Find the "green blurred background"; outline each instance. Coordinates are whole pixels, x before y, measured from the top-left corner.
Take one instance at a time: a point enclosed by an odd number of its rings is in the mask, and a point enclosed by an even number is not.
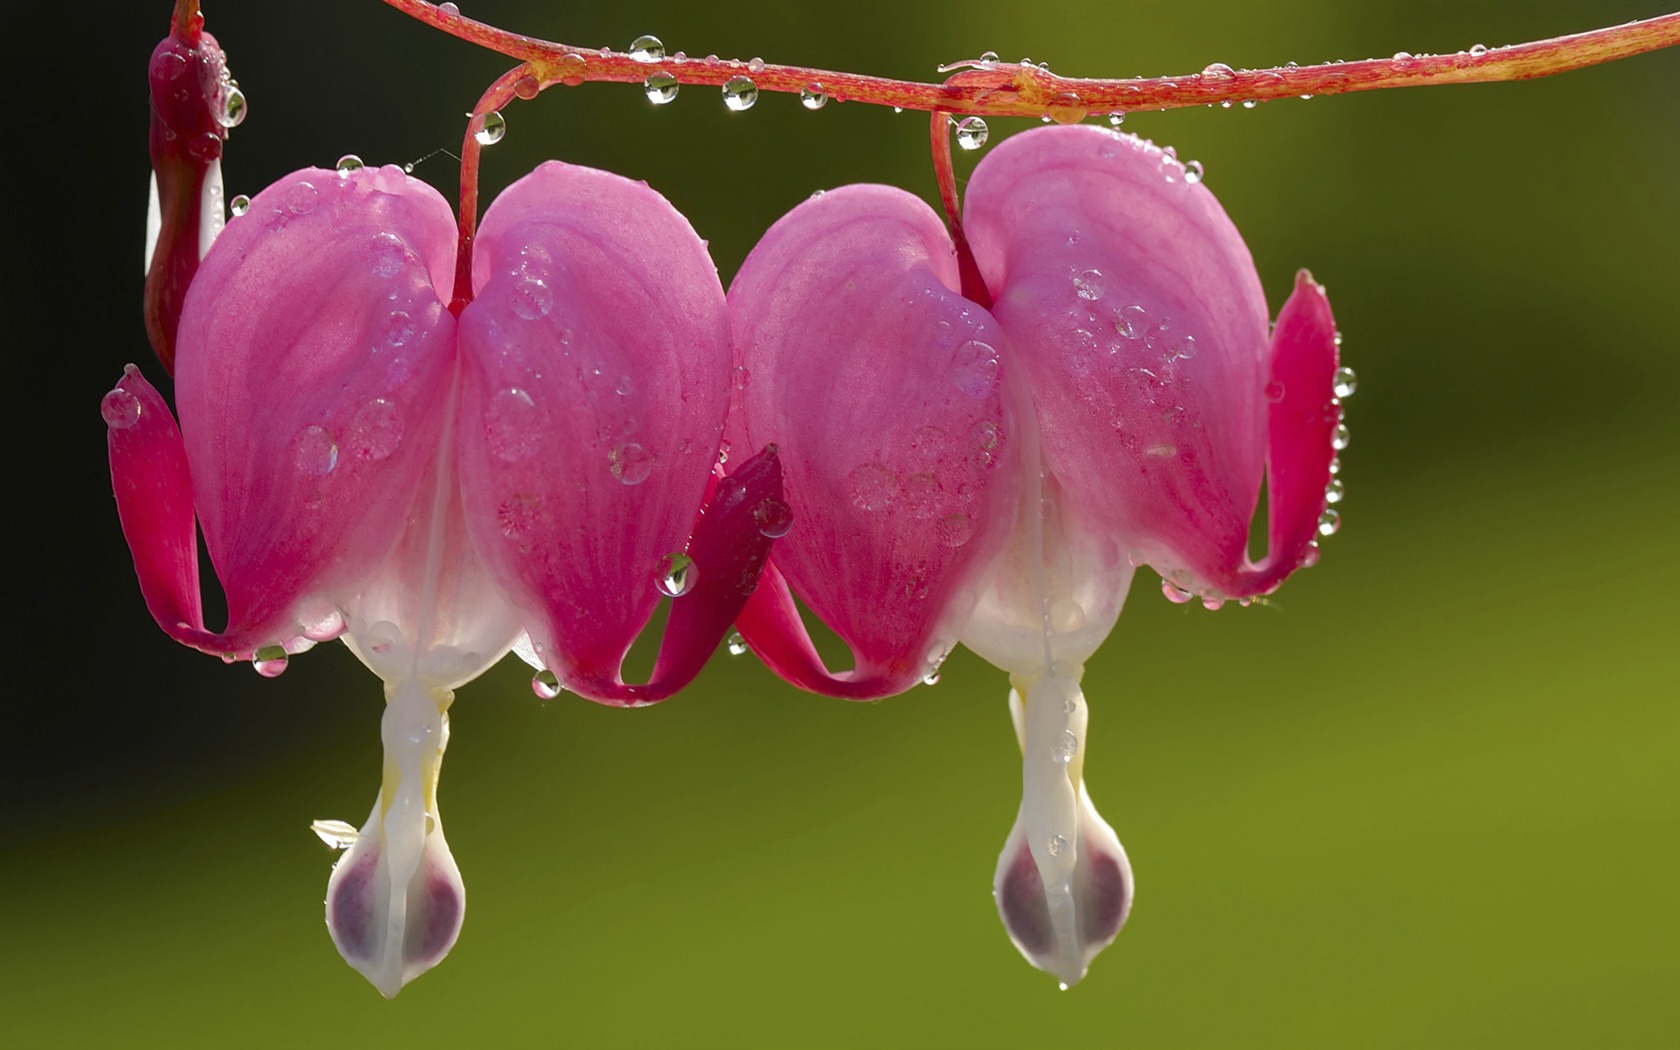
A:
[[[167,2],[85,6],[14,45],[11,257],[13,276],[14,518],[37,537],[10,561],[11,680],[0,872],[0,1043],[7,1046],[1044,1045],[1674,1046],[1676,1042],[1677,681],[1680,481],[1680,52],[1524,84],[1417,90],[1133,116],[1125,125],[1206,164],[1208,181],[1247,238],[1275,309],[1300,265],[1327,283],[1361,387],[1350,406],[1343,530],[1270,607],[1214,612],[1164,602],[1147,572],[1086,682],[1094,719],[1087,782],[1134,858],[1140,892],[1128,930],[1069,994],[1021,961],[998,925],[988,887],[1020,787],[1002,674],[961,655],[939,685],[871,706],[797,694],[748,658],[721,657],[683,698],[641,713],[532,697],[523,665],[507,663],[460,692],[441,799],[472,902],[455,954],[390,1004],[338,960],[321,922],[330,853],[307,829],[318,816],[360,820],[377,790],[379,687],[341,646],[322,647],[273,682],[174,646],[145,616],[110,503],[97,401],[129,359],[152,367],[140,320],[147,56],[166,28]],[[1075,75],[1151,74],[1501,45],[1657,14],[1663,3],[1059,4],[474,3],[466,13],[547,38],[622,48],[644,31],[681,50],[935,80],[935,64],[994,50]],[[506,141],[485,153],[486,196],[549,156],[645,178],[691,217],[728,279],[765,226],[815,189],[874,179],[932,196],[924,117],[840,104],[810,114],[782,95],[735,115],[698,87],[658,110],[628,86],[588,85],[513,106]],[[373,3],[210,4],[208,15],[252,104],[225,162],[230,195],[347,152],[399,164],[458,144],[464,110],[507,64]],[[439,154],[418,169],[453,199],[454,162]],[[994,120],[993,140],[1031,125]]]

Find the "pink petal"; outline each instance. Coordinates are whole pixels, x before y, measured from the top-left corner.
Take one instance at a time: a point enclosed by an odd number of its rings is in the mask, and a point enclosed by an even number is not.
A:
[[[511,186],[487,210],[475,248],[476,300],[461,313],[461,345],[464,361],[459,434],[464,505],[476,541],[503,587],[525,610],[532,641],[566,686],[601,693],[600,683],[618,683],[622,657],[655,608],[662,558],[682,551],[715,461],[729,389],[728,333],[722,288],[704,245],[684,218],[652,189],[608,173],[552,162]]]
[[[308,594],[353,593],[376,572],[410,518],[423,478],[435,475],[453,372],[454,323],[435,288],[448,288],[453,266],[453,222],[447,205],[433,189],[389,167],[347,175],[312,168],[289,175],[256,196],[246,214],[232,222],[205,259],[185,304],[178,350],[177,396],[193,489],[209,552],[226,590],[233,628],[260,641],[278,642],[297,634],[297,602]]]
[[[1024,132],[1000,145],[977,167],[968,190],[964,224],[995,300],[994,310],[1030,377],[1047,463],[1082,513],[1159,566],[1167,561],[1200,577],[1227,580],[1244,561],[1249,520],[1260,486],[1265,442],[1262,408],[1268,313],[1249,253],[1231,222],[1205,186],[1186,183],[1184,168],[1149,143],[1089,127],[1059,127]]]
[[[1004,334],[986,311],[960,297],[952,243],[934,213],[914,196],[887,186],[850,186],[804,202],[773,226],[744,264],[729,293],[741,388],[730,430],[732,446],[754,448],[773,442],[781,450],[788,500],[797,524],[777,546],[773,563],[803,601],[853,649],[857,667],[846,675],[830,676],[815,659],[784,590],[772,578],[739,626],[754,648],[782,655],[799,685],[851,696],[880,696],[904,690],[935,668],[973,602],[972,577],[1001,541],[1014,491],[1013,419],[1006,400],[1002,358]]]
[[[203,632],[192,487],[179,431],[165,401],[132,364],[114,389],[104,397],[101,408],[108,427],[108,449],[116,505],[148,609],[164,631],[188,644],[195,644]]]

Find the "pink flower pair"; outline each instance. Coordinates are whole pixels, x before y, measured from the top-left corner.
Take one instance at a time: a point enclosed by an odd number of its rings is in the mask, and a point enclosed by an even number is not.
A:
[[[769,231],[725,296],[703,244],[684,218],[648,187],[602,172],[550,162],[509,188],[487,211],[472,252],[472,302],[451,304],[457,230],[440,195],[394,168],[296,172],[263,191],[222,234],[190,283],[176,340],[178,429],[160,395],[132,368],[104,402],[117,503],[150,611],[177,640],[272,671],[313,642],[339,636],[386,682],[385,774],[378,802],[331,877],[327,920],[342,954],[388,996],[443,957],[458,934],[465,896],[438,819],[435,792],[453,691],[513,648],[543,670],[537,681],[611,703],[653,702],[687,684],[733,622],[773,671],[800,687],[855,698],[889,696],[924,679],[959,639],[1008,672],[1024,760],[1022,808],[997,869],[997,901],[1012,938],[1030,960],[1072,984],[1123,923],[1132,895],[1125,853],[1084,792],[1082,666],[1112,626],[1138,563],[1211,603],[1265,594],[1310,556],[1332,467],[1334,328],[1322,290],[1303,275],[1273,334],[1248,251],[1210,193],[1152,145],[1092,128],[1045,128],[1004,142],[977,168],[965,223],[992,305],[963,299],[952,238],[919,200],[890,187],[845,187],[802,204]],[[676,598],[652,681],[629,686],[618,668],[663,592]],[[207,631],[198,597],[195,516],[229,601],[229,628]],[[830,674],[804,634],[792,593],[852,646],[856,667]],[[1248,523],[1264,476],[1269,481],[1270,553],[1256,564],[1246,557]]]

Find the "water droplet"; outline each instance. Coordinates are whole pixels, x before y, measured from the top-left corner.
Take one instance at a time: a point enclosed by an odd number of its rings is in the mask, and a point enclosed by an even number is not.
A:
[[[1166,443],[1150,445],[1145,451],[1147,455],[1157,458],[1171,458],[1177,454],[1177,449],[1175,445]]]
[[[647,63],[657,62],[665,59],[665,50],[662,41],[657,37],[650,35],[643,35],[638,37],[631,43],[628,54],[635,61]]]
[[[999,57],[996,52],[988,50],[982,54],[979,60],[979,65],[983,68],[992,68],[996,66],[999,61]]]
[[[1225,602],[1225,598],[1218,596],[1210,596],[1203,596],[1202,603],[1204,608],[1210,611],[1217,611],[1222,608]]]
[[[222,89],[219,107],[215,115],[218,124],[230,129],[241,124],[248,114],[248,103],[242,91],[236,86],[229,84]]]
[[[828,103],[828,96],[822,84],[814,81],[802,88],[800,92],[800,102],[805,109],[813,111],[823,108]]]
[[[747,63],[747,67],[750,72],[754,74],[759,74],[763,72],[765,64],[762,58],[758,57],[754,57]]]
[[[398,274],[407,262],[406,245],[400,237],[389,232],[382,232],[374,235],[368,257],[369,271],[375,276],[381,278],[389,278]]]
[[[362,169],[365,165],[361,158],[353,154],[345,154],[339,158],[336,164],[336,170],[341,178],[347,178],[353,173]]]
[[[240,194],[233,197],[229,203],[230,212],[235,217],[242,216],[248,211],[251,201],[249,196]]]
[[[1061,598],[1052,603],[1049,612],[1049,621],[1053,632],[1064,633],[1080,629],[1085,624],[1085,610],[1080,603],[1071,599]]]
[[[1473,57],[1479,57],[1486,54],[1489,50],[1486,45],[1478,43],[1470,47],[1468,53]]]
[[[1256,108],[1259,103],[1257,99],[1244,99],[1241,104],[1243,109],[1251,109]]]
[[[1357,376],[1353,369],[1346,367],[1341,367],[1334,373],[1333,392],[1337,398],[1346,398],[1351,396],[1357,391]]]
[[[1320,561],[1321,551],[1316,540],[1309,543],[1302,556],[1300,563],[1300,568],[1310,568],[1316,565]]]
[[[926,674],[921,680],[921,684],[928,686],[934,686],[938,684],[940,680],[940,675],[937,669]]]
[[[498,110],[487,114],[483,118],[482,126],[474,134],[475,140],[482,146],[489,146],[500,142],[506,136],[506,120]]]
[[[1329,504],[1335,504],[1341,502],[1345,496],[1345,484],[1340,479],[1332,478],[1325,489],[1325,501]]]
[[[793,523],[793,516],[790,508],[780,500],[766,499],[755,507],[753,511],[754,520],[763,536],[773,539],[782,537],[790,530]]]
[[[1047,848],[1049,853],[1053,856],[1060,856],[1064,854],[1069,847],[1069,841],[1063,836],[1059,834],[1050,836],[1047,842]]]
[[[847,476],[847,486],[853,505],[859,509],[868,512],[884,509],[891,505],[895,497],[898,479],[896,473],[884,464],[872,462],[863,464],[852,470]]]
[[[1338,532],[1341,524],[1339,513],[1335,510],[1326,508],[1318,518],[1317,530],[1320,536],[1329,536]]]
[[[101,402],[101,413],[104,420],[111,429],[122,430],[130,428],[138,423],[142,415],[143,407],[139,399],[133,394],[125,389],[118,387],[105,394]]]
[[[531,687],[534,694],[541,700],[551,700],[559,696],[564,691],[556,673],[546,668],[536,672],[531,679]]]
[[[744,365],[735,365],[731,371],[731,385],[735,391],[745,391],[751,381],[751,372]]]
[[[969,514],[958,512],[941,517],[935,527],[937,538],[947,547],[958,548],[964,545],[972,538],[974,526]]]
[[[1350,434],[1348,428],[1345,424],[1338,424],[1333,433],[1331,445],[1333,449],[1337,451],[1345,450],[1349,446],[1350,440]]]
[[[676,77],[671,73],[664,71],[658,71],[649,75],[643,83],[644,92],[649,101],[656,105],[664,105],[670,103],[677,97],[680,86]]]
[[[1150,328],[1149,318],[1145,309],[1138,305],[1129,305],[1122,309],[1116,322],[1116,331],[1123,338],[1130,340],[1144,339]]]
[[[922,601],[928,596],[930,589],[927,579],[922,575],[918,573],[910,576],[906,581],[902,592],[906,598],[915,601]]]
[[[1062,92],[1053,97],[1046,115],[1054,122],[1060,124],[1073,124],[1084,120],[1088,113],[1079,96],[1071,92]]]
[[[553,299],[553,292],[543,280],[526,278],[516,282],[510,295],[512,309],[517,316],[526,320],[535,320],[548,315],[552,307]]]
[[[663,557],[656,571],[656,586],[661,593],[670,598],[678,598],[688,593],[692,588],[697,577],[695,562],[687,554],[678,552]]]
[[[289,188],[285,195],[285,203],[287,208],[291,213],[300,215],[308,213],[314,208],[317,198],[317,191],[313,184],[307,181],[300,181]]]
[[[361,406],[351,420],[346,442],[350,454],[361,460],[376,462],[388,458],[400,444],[403,433],[403,419],[396,403],[386,398],[374,398]]]
[[[1166,356],[1166,360],[1189,360],[1195,358],[1199,349],[1194,336],[1186,335],[1172,348]]]
[[[1162,591],[1164,596],[1174,604],[1184,604],[1188,602],[1194,597],[1192,593],[1178,586],[1168,579],[1162,578]]]
[[[989,128],[984,119],[978,116],[969,116],[961,119],[956,126],[956,142],[961,149],[971,151],[981,148],[986,144],[989,134]]]
[[[1107,120],[1111,128],[1118,129],[1123,125],[1126,113],[1119,111],[1108,113]]]
[[[1102,273],[1095,269],[1086,269],[1075,275],[1073,279],[1073,287],[1078,298],[1088,301],[1095,301],[1101,298],[1102,292]]]
[[[336,466],[338,459],[338,448],[330,433],[321,426],[311,425],[301,430],[294,443],[294,460],[298,470],[308,476],[319,477],[330,473]]]
[[[1229,65],[1215,62],[1205,67],[1201,73],[1202,79],[1215,82],[1227,82],[1233,80],[1235,76],[1234,70]]]
[[[456,3],[447,1],[439,5],[439,13],[447,19],[460,18],[460,8]]]
[[[743,76],[729,78],[722,86],[722,95],[726,107],[732,111],[741,112],[749,109],[757,102],[758,92],[756,86],[751,79]]]
[[[1072,731],[1064,731],[1053,750],[1052,754],[1055,761],[1062,764],[1068,764],[1077,752],[1078,746],[1078,738]]]
[[[540,412],[529,393],[517,387],[510,387],[500,391],[493,396],[485,418],[485,437],[490,450],[497,458],[507,462],[514,462],[528,459],[537,452],[540,443],[539,420]]]
[[[1203,164],[1199,161],[1194,159],[1187,162],[1184,180],[1187,184],[1197,184],[1203,180],[1205,172]]]
[[[344,821],[333,819],[325,819],[312,821],[311,829],[325,844],[334,849],[343,850],[352,847],[359,837],[358,829]]]
[[[263,677],[272,678],[277,677],[286,670],[288,663],[288,656],[284,647],[277,645],[269,645],[258,648],[253,655],[252,666]]]
[[[1265,384],[1264,393],[1265,399],[1270,403],[1279,403],[1284,399],[1286,392],[1285,384],[1278,380],[1274,379]]]
[[[749,647],[739,632],[731,632],[726,642],[726,648],[730,655],[737,657],[744,655],[749,651]]]
[[[529,100],[536,98],[540,92],[541,88],[540,82],[535,76],[526,75],[517,79],[513,86],[513,90],[518,99]]]
[[[648,479],[652,469],[653,457],[641,444],[634,442],[627,442],[612,449],[608,454],[609,469],[613,476],[626,485],[637,485]]]
[[[574,52],[569,52],[559,62],[561,77],[561,83],[573,87],[578,86],[585,82],[588,67],[586,59],[581,55]]]
[[[971,428],[970,437],[976,447],[983,452],[989,452],[997,447],[1000,433],[998,425],[994,422],[989,420],[982,420]]]
[[[971,398],[982,399],[992,394],[999,381],[999,358],[997,350],[989,344],[979,340],[969,340],[955,350],[952,382],[958,389]]]
[[[345,630],[345,620],[339,609],[330,602],[320,598],[311,598],[301,604],[297,614],[301,632],[308,639],[319,642],[335,639]]]

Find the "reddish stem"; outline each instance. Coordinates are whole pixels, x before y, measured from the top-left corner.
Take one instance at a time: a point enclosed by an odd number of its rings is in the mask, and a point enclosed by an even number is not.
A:
[[[501,76],[486,89],[471,114],[462,145],[461,157],[457,260],[455,282],[450,310],[457,316],[473,298],[472,277],[472,249],[475,236],[478,198],[478,176],[481,145],[478,136],[485,126],[486,117],[497,112],[519,95],[515,87],[532,73],[528,64],[521,64]]]
[[[176,0],[171,21],[171,36],[189,48],[197,48],[204,21],[199,6],[198,0]]]
[[[962,295],[987,310],[993,305],[993,300],[981,274],[963,229],[950,145],[950,119],[947,113],[936,110],[931,117],[930,135],[933,164],[948,227],[957,253]]]
[[[1045,116],[1071,123],[1091,113],[1122,112],[1416,86],[1520,80],[1552,75],[1680,44],[1680,13],[1536,42],[1443,55],[1400,56],[1351,62],[1237,71],[1218,65],[1183,76],[1112,80],[1064,78],[1035,65],[970,61],[971,71],[940,85],[802,67],[710,58],[643,62],[620,52],[580,48],[507,32],[419,0],[384,0],[392,7],[460,38],[525,62],[542,87],[591,81],[640,82],[655,70],[669,73],[681,84],[717,86],[736,76],[749,76],[759,91],[794,93],[818,83],[832,101],[859,101],[908,109],[992,116]]]

